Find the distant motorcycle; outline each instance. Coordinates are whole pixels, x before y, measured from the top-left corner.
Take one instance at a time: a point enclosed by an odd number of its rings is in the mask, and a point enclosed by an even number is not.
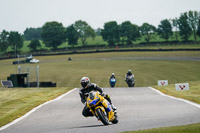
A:
[[[134,77],[131,75],[126,77],[126,81],[128,85],[128,87],[134,87],[135,83]]]
[[[115,87],[116,79],[115,78],[111,78],[110,81],[110,85],[111,87]]]

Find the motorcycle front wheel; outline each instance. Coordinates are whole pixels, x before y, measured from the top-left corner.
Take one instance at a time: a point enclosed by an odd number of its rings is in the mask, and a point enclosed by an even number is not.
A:
[[[109,125],[109,121],[107,116],[99,107],[96,111],[99,118],[102,122],[104,125]]]
[[[118,121],[118,117],[115,113],[115,118],[112,122],[113,124],[117,124],[119,120]]]

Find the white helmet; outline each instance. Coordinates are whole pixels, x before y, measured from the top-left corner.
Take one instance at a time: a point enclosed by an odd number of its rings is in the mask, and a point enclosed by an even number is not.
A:
[[[112,77],[113,76],[116,74],[112,73]]]
[[[82,77],[80,81],[81,82],[81,86],[84,88],[86,88],[86,86],[90,83],[90,79],[87,77]]]

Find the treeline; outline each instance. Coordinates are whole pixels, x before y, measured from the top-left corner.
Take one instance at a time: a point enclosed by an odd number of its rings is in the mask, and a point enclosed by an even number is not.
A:
[[[181,14],[178,18],[170,19],[165,19],[161,21],[157,28],[149,23],[144,23],[140,26],[133,24],[129,21],[122,22],[122,23],[118,25],[116,21],[112,21],[104,23],[103,29],[99,28],[95,30],[85,21],[79,20],[67,27],[64,27],[63,24],[55,21],[51,22],[46,22],[42,27],[38,28],[27,28],[22,35],[14,31],[8,32],[5,30],[2,31],[0,35],[0,51],[5,53],[10,45],[13,50],[19,50],[23,45],[23,40],[31,40],[31,43],[29,45],[30,49],[34,51],[39,48],[40,48],[41,44],[39,40],[42,40],[46,47],[53,49],[57,49],[62,43],[66,42],[73,47],[78,44],[78,40],[80,39],[83,47],[87,45],[87,39],[90,37],[94,38],[98,35],[102,36],[103,40],[107,42],[110,46],[121,45],[131,45],[135,41],[144,37],[146,43],[150,43],[152,39],[152,36],[156,34],[168,42],[170,37],[175,36],[177,42],[179,41],[178,37],[180,36],[182,41],[188,41],[189,37],[193,36],[195,42],[197,40],[197,36],[200,36],[200,12],[194,11],[189,11]]]

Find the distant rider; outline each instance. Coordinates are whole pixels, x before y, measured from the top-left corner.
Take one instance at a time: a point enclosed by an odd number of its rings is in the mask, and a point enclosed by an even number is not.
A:
[[[116,80],[115,74],[113,72],[112,75],[110,77],[109,83],[111,79],[114,78]]]
[[[129,69],[125,76],[125,81],[127,81],[127,78],[132,75],[134,79],[134,74],[132,74],[132,70],[130,69]]]
[[[112,103],[109,95],[104,92],[102,88],[100,88],[97,84],[93,83],[90,83],[90,81],[88,77],[82,77],[80,81],[81,83],[82,88],[79,90],[80,98],[81,96],[81,101],[84,105],[85,103],[85,106],[82,111],[82,115],[86,117],[89,116],[93,116],[92,112],[89,111],[91,110],[87,107],[86,100],[89,92],[94,90],[95,92],[95,90],[100,92],[102,96],[106,97],[104,98],[108,100],[111,105],[111,106],[115,112],[116,108]]]

